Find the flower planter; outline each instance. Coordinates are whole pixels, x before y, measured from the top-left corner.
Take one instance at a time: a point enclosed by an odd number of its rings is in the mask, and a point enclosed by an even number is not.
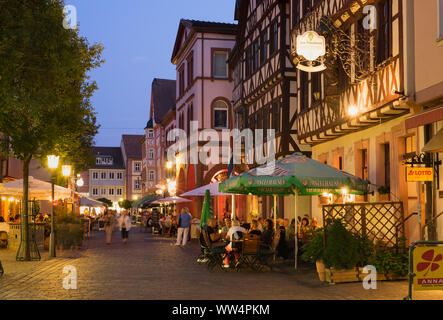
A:
[[[321,261],[316,261],[316,267],[319,279],[319,280],[323,282],[326,281],[326,272],[324,263]]]
[[[359,276],[359,272],[357,268],[344,270],[337,270],[332,268],[330,269],[326,268],[326,281],[330,283],[339,283],[354,282],[358,282],[360,281]]]
[[[390,194],[379,194],[379,201],[382,202],[386,202],[390,201]]]

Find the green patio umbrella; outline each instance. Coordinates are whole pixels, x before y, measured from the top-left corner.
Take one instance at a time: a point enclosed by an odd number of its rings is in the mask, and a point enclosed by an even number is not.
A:
[[[204,201],[203,205],[202,210],[200,221],[200,228],[203,229],[207,226],[207,223],[208,221],[212,216],[211,202],[210,191],[207,189],[205,193]]]
[[[307,157],[300,153],[296,153],[292,155],[274,162],[265,166],[258,167],[242,174],[228,179],[219,185],[219,192],[242,194],[267,195],[289,195],[293,194],[304,195],[321,195],[326,192],[329,193],[365,194],[368,188],[369,182]]]
[[[133,202],[132,205],[133,208],[140,208],[144,206],[144,205],[154,201],[160,198],[158,195],[153,194],[149,194],[144,197],[138,200]]]
[[[228,179],[219,185],[219,191],[224,193],[264,195],[273,196],[274,212],[277,212],[277,196],[295,195],[295,203],[299,195],[320,195],[328,193],[365,194],[368,190],[369,182],[307,157],[300,153],[295,154],[273,162],[273,163],[256,168],[237,176]],[[295,268],[297,268],[297,253],[298,249],[296,236],[295,241]],[[274,227],[275,225],[276,216],[274,214]]]

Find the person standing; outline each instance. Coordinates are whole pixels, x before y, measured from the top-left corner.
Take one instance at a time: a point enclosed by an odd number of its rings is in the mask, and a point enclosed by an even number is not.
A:
[[[119,223],[119,227],[121,232],[123,244],[126,244],[127,242],[128,237],[130,229],[131,229],[131,220],[126,211],[123,211],[118,221]]]
[[[178,230],[176,246],[180,246],[180,245],[184,246],[187,244],[191,222],[192,217],[190,213],[188,208],[183,208],[181,213],[179,217],[178,226]]]
[[[104,224],[104,228],[106,236],[106,244],[109,245],[111,244],[112,235],[114,228],[114,218],[111,212],[107,210],[103,219]]]

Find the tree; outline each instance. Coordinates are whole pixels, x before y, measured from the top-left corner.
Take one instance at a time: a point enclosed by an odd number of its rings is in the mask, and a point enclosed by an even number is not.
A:
[[[128,210],[132,208],[132,202],[129,200],[123,200],[118,203],[121,208]]]
[[[99,201],[105,204],[106,207],[112,207],[113,205],[112,201],[106,198],[101,198],[96,200]]]
[[[78,30],[63,28],[63,1],[59,0],[46,1],[40,0],[2,0],[0,4],[0,132],[9,138],[10,154],[23,161],[23,209],[22,224],[25,247],[24,252],[25,260],[30,260],[28,220],[24,218],[28,210],[28,182],[30,161],[34,158],[45,159],[48,154],[58,154],[63,161],[70,161],[77,168],[85,167],[92,156],[88,154],[98,128],[95,114],[90,102],[91,96],[97,88],[96,83],[90,80],[87,73],[104,62],[101,58],[102,46],[98,44],[90,45],[86,39],[79,36]]]

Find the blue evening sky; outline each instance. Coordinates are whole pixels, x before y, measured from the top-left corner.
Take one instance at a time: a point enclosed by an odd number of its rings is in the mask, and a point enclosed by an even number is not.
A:
[[[66,0],[65,5],[74,5],[77,10],[77,19],[80,25],[80,34],[87,37],[90,43],[99,42],[103,43],[104,49],[103,58],[107,60],[102,66],[91,73],[91,78],[97,82],[99,88],[96,92],[92,100],[97,113],[98,123],[102,126],[95,140],[97,146],[120,146],[121,134],[143,134],[145,125],[148,120],[150,99],[150,86],[154,77],[175,79],[175,67],[170,61],[180,18],[233,23],[235,0]]]

